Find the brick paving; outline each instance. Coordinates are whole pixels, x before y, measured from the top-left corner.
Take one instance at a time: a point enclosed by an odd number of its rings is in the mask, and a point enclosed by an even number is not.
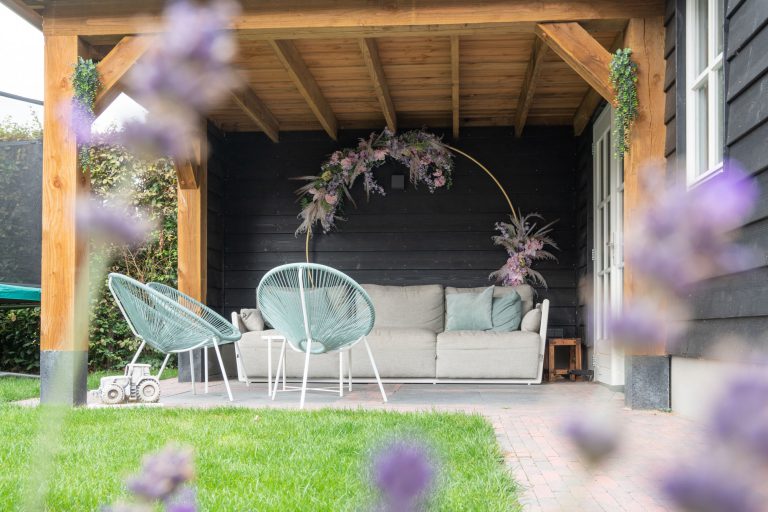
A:
[[[357,384],[342,398],[328,393],[308,392],[306,407],[364,408],[408,411],[423,410],[458,411],[483,414],[493,425],[506,460],[519,486],[519,497],[525,511],[646,511],[669,510],[655,490],[655,481],[688,451],[702,449],[701,430],[696,423],[671,413],[629,410],[624,407],[623,395],[598,384],[581,382],[559,382],[537,386],[485,384],[385,384],[390,403],[382,404],[377,387],[372,384]],[[614,416],[622,427],[622,446],[602,467],[592,469],[561,434],[564,418],[573,414],[594,414],[595,411]],[[189,384],[166,379],[162,384],[162,405],[205,407],[228,405],[222,381],[212,383],[206,396],[201,383],[197,388],[198,395],[192,395]],[[231,380],[235,401],[232,406],[298,408],[298,393],[279,393],[274,403],[267,396],[265,383],[247,386]]]

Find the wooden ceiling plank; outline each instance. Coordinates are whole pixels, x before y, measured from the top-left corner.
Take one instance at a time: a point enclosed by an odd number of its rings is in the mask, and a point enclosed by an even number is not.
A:
[[[123,91],[119,83],[138,60],[149,48],[155,40],[154,36],[142,35],[144,36],[125,36],[118,43],[97,65],[102,86],[96,98],[95,105],[95,111],[97,116],[106,109],[113,100]]]
[[[312,75],[292,41],[286,40],[271,40],[270,43],[299,91],[304,98],[324,129],[333,140],[337,140],[338,123],[335,115]]]
[[[450,37],[451,72],[451,96],[452,118],[452,134],[454,139],[458,139],[460,130],[460,56],[459,52],[460,46],[459,36],[455,35]]]
[[[533,99],[537,83],[543,67],[542,64],[547,51],[547,47],[541,38],[535,38],[528,67],[521,91],[517,106],[517,112],[515,124],[515,136],[520,137],[523,131]]]
[[[43,31],[43,17],[37,12],[29,6],[22,0],[0,0],[0,2],[13,12],[39,30]]]
[[[267,106],[256,94],[250,87],[246,85],[242,88],[233,92],[232,97],[234,101],[250,119],[252,119],[267,136],[275,143],[279,141],[279,123],[273,114]]]
[[[609,69],[612,55],[582,27],[577,23],[569,22],[567,23],[549,23],[537,25],[536,32],[538,36],[593,88],[604,98],[609,101],[613,101],[613,92],[609,78]]]
[[[393,133],[397,131],[397,120],[396,111],[390,95],[389,88],[381,61],[375,39],[369,38],[364,38],[359,40],[360,49],[366,66],[374,86],[376,94],[388,127]]]

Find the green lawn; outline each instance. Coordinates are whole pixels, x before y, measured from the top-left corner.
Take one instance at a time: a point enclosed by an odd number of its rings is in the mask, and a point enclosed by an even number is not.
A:
[[[40,386],[39,379],[34,378],[16,377],[0,377],[0,403],[11,402],[36,397],[40,395]],[[109,375],[117,375],[121,374],[121,370],[116,370],[112,371],[102,371],[89,373],[87,383],[89,390],[96,389],[99,387],[101,378]],[[162,378],[175,378],[177,375],[177,369],[165,369]]]
[[[200,510],[368,510],[375,497],[366,477],[371,447],[396,435],[414,435],[428,441],[440,458],[439,484],[430,510],[463,510],[502,511],[519,510],[513,482],[503,463],[492,426],[482,417],[459,414],[324,410],[316,411],[254,410],[242,408],[184,409],[145,407],[71,410],[65,415],[59,441],[34,450],[39,428],[46,437],[53,435],[47,409],[0,405],[0,509],[22,501],[27,478],[50,466],[47,490],[34,492],[45,500],[48,510],[98,510],[99,505],[124,497],[123,478],[138,470],[142,453],[157,451],[171,441],[195,447],[196,481]],[[33,467],[29,461],[38,459],[34,452],[49,452],[51,444],[59,448],[46,455]]]

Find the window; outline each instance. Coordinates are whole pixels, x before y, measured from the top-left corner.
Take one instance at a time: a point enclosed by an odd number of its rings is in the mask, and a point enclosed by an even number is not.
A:
[[[686,115],[687,179],[690,186],[720,171],[723,165],[724,129],[724,73],[723,69],[724,11],[724,0],[687,0],[686,24]]]

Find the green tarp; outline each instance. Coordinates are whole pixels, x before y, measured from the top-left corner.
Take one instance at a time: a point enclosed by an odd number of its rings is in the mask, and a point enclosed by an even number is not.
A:
[[[15,301],[26,302],[40,302],[41,291],[39,287],[34,287],[14,285],[4,284],[0,283],[0,301],[17,302]]]

